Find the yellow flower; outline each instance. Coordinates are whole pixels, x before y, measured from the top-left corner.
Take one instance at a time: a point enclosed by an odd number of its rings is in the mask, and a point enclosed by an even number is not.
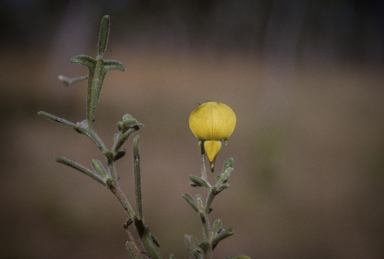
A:
[[[221,140],[227,140],[233,132],[236,124],[236,116],[232,109],[226,105],[218,102],[213,102],[209,101],[201,105],[191,113],[189,120],[189,126],[192,132],[199,140],[204,142],[204,149],[210,162],[212,173],[214,169],[214,165],[217,153],[221,150]]]

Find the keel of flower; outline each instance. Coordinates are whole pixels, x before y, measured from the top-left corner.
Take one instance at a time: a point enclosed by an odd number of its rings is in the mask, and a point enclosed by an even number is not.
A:
[[[220,151],[221,147],[221,141],[219,140],[207,140],[209,141],[204,141],[204,149],[210,162],[211,171],[213,172],[214,170],[214,166],[217,153]]]

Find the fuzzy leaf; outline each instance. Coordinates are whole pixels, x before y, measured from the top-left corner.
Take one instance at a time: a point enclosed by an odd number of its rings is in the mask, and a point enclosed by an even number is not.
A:
[[[219,234],[214,237],[212,241],[212,244],[213,250],[219,242],[224,239],[234,234],[234,232],[232,228],[229,228],[229,229],[221,231]]]
[[[189,175],[190,180],[198,186],[203,186],[207,188],[208,190],[209,188],[210,190],[211,186],[209,183],[202,179],[193,175]]]
[[[92,166],[104,179],[108,179],[109,178],[107,173],[104,167],[100,161],[96,159],[93,159],[92,162]]]
[[[182,196],[190,205],[197,213],[199,211],[198,207],[195,201],[192,196],[186,193],[185,193],[183,194],[182,195]]]
[[[140,253],[137,249],[135,245],[131,242],[127,241],[126,243],[126,247],[128,251],[129,255],[131,259],[142,259],[142,257]]]
[[[70,127],[74,129],[80,133],[82,133],[78,131],[79,126],[76,124],[61,118],[48,113],[43,111],[39,111],[41,112],[38,112],[38,115],[49,120],[60,123],[66,126]]]
[[[74,57],[70,60],[71,63],[80,64],[87,67],[91,70],[93,71],[96,65],[97,60],[93,58],[85,55],[78,55]]]
[[[195,255],[195,249],[199,249],[197,245],[197,241],[195,237],[192,235],[186,235],[188,234],[184,235],[184,240],[187,250],[189,254],[190,258],[195,259],[201,259]]]
[[[100,177],[90,170],[79,164],[75,162],[64,157],[58,157],[54,160],[56,160],[56,162],[66,165],[75,169],[91,177],[92,178],[105,186],[107,185],[105,180]]]
[[[119,150],[116,154],[114,158],[114,161],[116,161],[123,157],[126,153],[126,151],[124,148],[123,150]]]
[[[106,73],[112,70],[118,70],[123,71],[125,70],[124,67],[121,62],[113,60],[104,60],[103,62],[104,68],[103,68],[105,73]]]
[[[144,225],[143,221],[136,216],[134,219],[134,222],[139,235],[145,249],[150,258],[154,259],[158,259],[162,257],[161,256],[158,251],[153,241],[149,231],[148,232],[148,228]]]
[[[223,172],[227,170],[227,169],[231,167],[232,169],[234,166],[234,159],[232,158],[228,158],[225,162],[223,168]]]
[[[61,75],[60,76],[59,74],[58,79],[61,81],[67,86],[71,85],[84,80],[88,78],[88,76],[84,76],[75,78],[71,78]]]
[[[98,55],[102,57],[106,49],[108,41],[109,36],[110,24],[110,17],[107,15],[105,15],[102,19],[100,28],[98,46]]]
[[[222,223],[220,219],[217,219],[214,223],[213,225],[212,236],[215,236],[220,232]]]

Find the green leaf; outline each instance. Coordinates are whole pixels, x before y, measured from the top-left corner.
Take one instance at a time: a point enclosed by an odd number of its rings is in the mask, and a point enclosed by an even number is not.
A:
[[[137,127],[131,128],[124,133],[125,134],[119,135],[119,138],[115,141],[113,149],[113,152],[117,152],[125,142],[126,142],[130,135],[131,135],[135,132],[140,129],[144,126],[144,125],[140,123],[136,125],[138,126]]]
[[[127,120],[132,118],[132,115],[128,114],[124,114],[126,115],[123,115],[123,121]]]
[[[226,183],[230,175],[233,171],[234,169],[231,167],[229,167],[220,175],[221,177],[220,181],[223,183]]]
[[[98,55],[101,57],[103,57],[105,51],[107,46],[109,36],[110,22],[110,17],[107,15],[105,15],[102,19],[100,28],[98,46]]]
[[[191,182],[189,183],[191,187],[195,187],[198,188],[202,186],[195,184],[197,183]]]
[[[114,158],[114,161],[116,161],[123,157],[126,153],[126,151],[124,148],[123,150],[119,150],[116,154]]]
[[[195,249],[194,252],[195,257],[198,259],[203,259],[203,256],[201,250],[197,249]]]
[[[88,78],[88,76],[84,76],[75,78],[69,78],[65,76],[61,75],[60,76],[59,74],[58,79],[61,81],[67,86],[71,85],[84,80]]]
[[[209,183],[202,179],[198,177],[193,175],[189,175],[190,180],[198,186],[203,186],[207,188],[208,189],[212,188],[211,187],[211,185]]]
[[[220,219],[217,219],[214,223],[213,225],[212,236],[216,236],[220,231],[221,229],[222,223]]]
[[[136,216],[134,218],[134,222],[139,235],[145,249],[147,253],[151,259],[157,259],[161,258],[161,256],[158,251],[155,244],[154,243],[150,234],[147,227],[144,225],[143,221]]]
[[[70,63],[80,64],[87,67],[91,70],[93,71],[95,69],[97,60],[93,58],[85,55],[78,55],[71,58]]]
[[[234,232],[232,228],[229,228],[229,229],[221,231],[219,234],[214,237],[212,241],[212,245],[213,249],[216,247],[219,242],[228,237],[234,234]]]
[[[126,247],[128,251],[129,255],[131,259],[142,259],[142,257],[140,253],[137,249],[135,245],[131,242],[127,241],[126,243]]]
[[[72,128],[76,130],[77,131],[79,127],[78,125],[66,120],[48,113],[43,111],[39,111],[41,112],[38,112],[38,115],[49,120],[60,123],[64,125]],[[81,133],[80,131],[79,133]]]
[[[58,157],[54,160],[56,160],[56,162],[66,165],[75,169],[91,177],[92,178],[105,186],[107,186],[106,182],[107,181],[101,178],[93,172],[81,165],[75,162],[64,157]]]
[[[100,161],[96,159],[92,159],[92,166],[104,179],[108,179],[109,177],[104,167]]]
[[[105,60],[104,59],[103,64],[104,73],[106,73],[112,70],[118,70],[123,71],[125,70],[124,67],[121,62],[113,60]]]
[[[160,243],[156,236],[152,233],[150,231],[150,233],[152,240],[157,247],[160,247]]]
[[[121,131],[122,129],[122,123],[120,120],[117,124],[118,131]]]
[[[123,121],[121,127],[121,131],[125,132],[126,131],[130,128],[132,128],[138,124],[138,121],[136,119],[132,118],[133,119],[125,120]]]
[[[192,196],[186,193],[182,194],[182,196],[190,205],[197,213],[199,211],[198,207],[195,201],[192,197]]]
[[[175,258],[174,254],[171,254],[169,258],[170,259],[175,259]]]
[[[224,172],[229,168],[231,167],[232,169],[234,166],[234,159],[232,158],[228,158],[225,162],[223,168],[223,172]]]
[[[203,203],[202,198],[203,197],[199,194],[195,196],[195,198],[198,208],[200,212],[204,211]]]
[[[195,252],[195,248],[196,249],[200,250],[199,249],[197,245],[197,242],[196,238],[192,235],[186,235],[188,234],[184,235],[184,242],[185,244],[190,257],[190,258],[195,259],[200,259],[200,258],[196,256]]]

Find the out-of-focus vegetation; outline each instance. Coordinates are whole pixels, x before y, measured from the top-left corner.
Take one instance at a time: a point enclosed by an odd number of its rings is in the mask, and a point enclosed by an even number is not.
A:
[[[130,113],[146,125],[140,132],[144,204],[146,220],[162,245],[161,251],[164,256],[173,252],[179,259],[187,256],[183,242],[183,234],[201,235],[195,231],[200,222],[192,210],[186,215],[188,204],[180,197],[185,191],[194,194],[187,175],[200,172],[199,148],[188,127],[188,117],[199,101],[214,100],[228,104],[236,112],[238,123],[229,145],[223,148],[216,161],[218,166],[228,157],[235,157],[235,170],[229,181],[231,187],[216,200],[213,210],[236,234],[218,247],[215,255],[218,259],[233,254],[245,253],[253,258],[383,258],[384,228],[384,101],[384,6],[383,1],[141,1],[18,1],[0,2],[1,47],[0,78],[1,182],[0,257],[33,258],[127,258],[124,244],[128,238],[123,230],[124,215],[117,201],[101,186],[55,162],[54,157],[63,155],[87,165],[93,157],[103,158],[88,140],[66,128],[37,117],[37,111],[46,110],[72,121],[82,121],[85,117],[85,83],[65,88],[56,78],[60,74],[74,77],[86,74],[86,69],[69,63],[70,58],[79,54],[95,55],[100,18],[105,14],[111,15],[111,35],[105,58],[119,60],[125,65],[125,72],[111,72],[106,77],[95,119],[95,129],[104,140],[110,138],[109,147],[118,122],[123,114]],[[127,155],[118,168],[128,195],[133,195],[132,160]],[[166,188],[169,181],[179,182],[178,190]],[[248,197],[242,205],[237,202]]]

